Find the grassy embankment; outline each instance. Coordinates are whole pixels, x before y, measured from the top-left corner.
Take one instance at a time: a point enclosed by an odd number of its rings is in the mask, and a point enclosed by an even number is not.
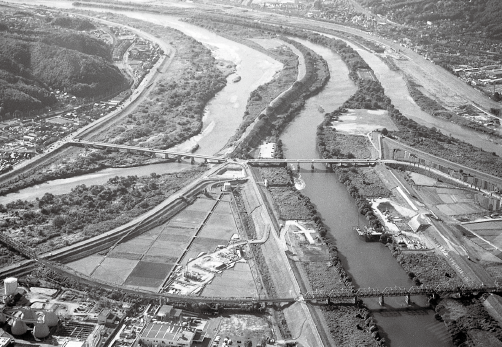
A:
[[[81,185],[74,188],[71,193],[59,195],[47,193],[41,198],[34,201],[24,201],[18,200],[5,206],[7,216],[0,225],[0,231],[18,243],[32,248],[39,252],[43,252],[60,248],[97,235],[129,222],[158,204],[191,181],[200,176],[206,170],[202,166],[181,172],[161,175],[116,177],[109,180],[106,184],[89,186]]]
[[[500,137],[500,134],[494,129],[468,119],[465,117],[458,115],[454,111],[449,111],[445,108],[437,101],[427,96],[420,90],[421,86],[414,82],[408,79],[407,82],[407,86],[411,96],[420,108],[425,112],[433,116],[441,118],[464,127],[469,128],[475,131],[485,133],[494,136]]]

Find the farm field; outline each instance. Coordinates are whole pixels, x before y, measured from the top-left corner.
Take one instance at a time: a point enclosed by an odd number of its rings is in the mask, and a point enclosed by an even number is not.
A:
[[[450,216],[454,216],[478,213],[485,211],[482,207],[476,204],[474,200],[474,193],[463,189],[450,188],[444,187],[422,187],[418,190],[427,196],[428,200],[438,208],[441,213]]]
[[[497,221],[491,221],[466,224],[463,225],[465,228],[473,232],[483,239],[489,242],[498,248],[502,248],[502,219]],[[487,245],[481,240],[477,241],[473,240],[475,242],[483,247],[483,248],[487,247],[492,248]]]
[[[248,263],[241,263],[237,262],[233,268],[225,270],[220,274],[215,276],[211,284],[206,285],[205,289],[203,290],[202,295],[206,296],[225,297],[258,297],[256,287]]]
[[[129,286],[158,292],[177,264],[183,265],[203,252],[209,253],[214,251],[218,246],[226,246],[231,238],[237,231],[230,206],[230,197],[224,195],[220,201],[201,196],[192,204],[176,215],[169,221],[115,247],[106,255],[93,255],[68,264],[72,268],[94,278],[120,285]],[[244,296],[252,296],[255,289],[248,265],[244,263],[244,267],[238,265],[231,273],[223,275],[225,279],[238,283],[244,287],[235,286],[235,291],[244,293]],[[232,286],[227,288],[228,296],[234,296]],[[202,223],[214,207],[213,211],[202,227]]]

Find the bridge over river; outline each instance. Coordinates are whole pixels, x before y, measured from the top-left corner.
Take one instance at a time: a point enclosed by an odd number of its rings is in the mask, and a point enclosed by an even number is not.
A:
[[[90,147],[100,149],[104,149],[108,148],[112,150],[117,151],[133,153],[144,153],[148,154],[155,155],[165,158],[172,158],[177,160],[181,160],[183,158],[191,158],[192,160],[196,158],[200,159],[204,159],[204,161],[210,161],[220,163],[227,161],[227,159],[222,157],[185,152],[169,150],[154,149],[146,147],[124,145],[118,144],[98,142],[94,142],[90,141],[81,140],[79,141],[73,141],[67,142],[71,145],[79,146],[84,147]]]

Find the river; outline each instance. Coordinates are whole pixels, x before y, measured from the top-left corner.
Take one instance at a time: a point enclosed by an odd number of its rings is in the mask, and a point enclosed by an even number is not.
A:
[[[236,75],[230,75],[227,79],[227,84],[206,106],[204,112],[204,124],[202,133],[175,147],[174,150],[187,150],[197,143],[199,147],[197,153],[209,155],[213,155],[222,149],[228,140],[235,132],[242,121],[248,98],[251,92],[261,85],[266,83],[272,79],[276,72],[282,69],[282,63],[278,62],[270,57],[246,46],[224,38],[202,28],[186,23],[178,21],[176,17],[147,13],[136,13],[128,11],[113,11],[139,19],[177,29],[201,42],[212,51],[213,56],[217,59],[229,60],[236,64],[236,74],[242,77],[238,84],[231,81]],[[9,194],[0,198],[0,203],[4,204],[18,199],[31,200],[41,197],[47,192],[58,194],[69,193],[71,189],[80,184],[93,185],[102,184],[108,181],[112,176],[135,175],[145,175],[154,172],[158,174],[182,170],[188,166],[172,163],[150,165],[145,167],[108,169],[97,173],[88,174],[73,178],[55,180],[33,187],[23,189],[16,193]],[[71,8],[71,2],[61,1],[41,0],[36,2],[50,7]],[[21,4],[26,2],[22,0],[9,0],[9,2]],[[104,9],[97,10],[111,12]]]
[[[413,284],[405,272],[386,247],[380,243],[367,243],[360,239],[352,230],[353,225],[363,225],[367,223],[366,219],[358,213],[354,201],[348,193],[345,186],[339,182],[334,174],[326,171],[324,166],[317,165],[313,173],[309,165],[301,169],[301,176],[305,183],[305,189],[301,192],[309,197],[316,206],[338,248],[343,265],[353,279],[354,285],[359,288],[371,287],[380,288],[399,286],[410,288]],[[326,48],[299,40],[317,53],[323,56],[329,65],[331,76],[330,80],[322,92],[307,101],[304,110],[285,130],[281,136],[285,157],[296,158],[314,158],[318,157],[315,147],[316,127],[323,121],[323,115],[318,110],[319,104],[328,112],[337,108],[355,92],[356,88],[348,77],[348,69],[339,57]],[[365,304],[372,310],[377,323],[383,330],[391,346],[452,346],[451,341],[443,323],[435,320],[433,311],[427,308],[426,297],[412,297],[414,304],[409,307],[404,303],[404,298],[386,298],[384,307],[379,306],[377,299],[365,300]]]
[[[351,276],[356,287],[376,287],[399,286],[408,287],[412,285],[405,272],[381,243],[367,243],[359,239],[351,229],[354,224],[363,224],[367,221],[358,214],[353,200],[347,192],[345,186],[339,183],[334,174],[326,172],[323,166],[316,166],[315,171],[302,169],[301,174],[306,186],[303,192],[315,204],[339,250],[345,268]],[[200,138],[201,153],[212,154],[219,150],[233,133],[223,124],[211,118],[221,114],[225,121],[239,123],[250,91],[271,77],[274,63],[266,60],[264,55],[217,36],[203,29],[175,21],[170,17],[156,14],[124,12],[126,15],[158,24],[173,26],[207,44],[217,56],[237,62],[237,72],[242,78],[241,82],[232,84],[232,88],[241,87],[239,91],[235,89],[220,92],[208,106],[205,129],[209,129],[214,120],[213,128]],[[348,70],[339,57],[322,47],[308,43],[306,45],[326,58],[331,72],[331,78],[324,90],[316,96],[308,100],[300,116],[287,128],[281,137],[287,158],[318,158],[315,149],[316,128],[324,116],[317,110],[320,105],[328,112],[337,108],[355,91],[355,87],[348,77]],[[452,346],[451,341],[443,323],[436,322],[432,310],[426,308],[425,297],[413,297],[414,305],[409,309],[404,302],[404,298],[386,299],[386,304],[382,309],[375,300],[364,301],[372,311],[378,324],[382,328],[391,346]],[[404,114],[426,125],[431,124],[461,139],[473,137],[471,132],[451,132],[454,127],[451,123],[444,124],[435,119],[429,120],[423,112],[419,112],[403,86],[402,77],[392,71],[378,58],[369,52],[359,51],[374,70],[392,101]],[[138,174],[139,168],[121,169],[108,174],[103,172],[88,175],[62,182],[53,181],[46,186],[52,193],[68,189],[73,184],[96,184],[100,180],[105,181],[116,175]],[[480,137],[479,146],[492,152],[492,143]],[[67,6],[68,2],[38,1],[48,6]],[[260,71],[259,79],[251,75],[250,71]],[[249,58],[251,66],[244,65],[244,56]],[[254,82],[241,83],[249,78],[256,78]],[[141,168],[148,171],[150,166]],[[42,184],[38,190],[45,188]],[[268,74],[263,70],[270,69]]]
[[[502,146],[496,143],[491,141],[488,135],[465,128],[440,118],[434,117],[420,109],[409,93],[406,82],[401,72],[391,70],[377,55],[364,49],[359,46],[347,41],[345,41],[355,49],[373,70],[376,76],[385,90],[385,94],[389,97],[396,108],[405,116],[424,126],[437,128],[444,134],[458,139],[489,152],[494,152],[502,157]],[[479,92],[473,89],[474,94]],[[330,35],[325,36],[335,37]]]

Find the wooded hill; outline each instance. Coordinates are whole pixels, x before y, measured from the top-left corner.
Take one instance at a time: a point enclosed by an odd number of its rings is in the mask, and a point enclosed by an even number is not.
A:
[[[56,98],[50,92],[50,88],[63,90],[78,97],[90,97],[108,93],[120,86],[125,86],[127,81],[117,68],[111,64],[111,48],[105,43],[86,34],[69,29],[62,30],[52,24],[58,19],[54,19],[49,28],[45,27],[39,30],[23,30],[18,27],[14,29],[9,27],[5,22],[0,28],[0,99],[3,104],[3,113],[38,109],[56,103]]]
[[[391,12],[395,15],[394,20],[404,23],[411,23],[414,21],[432,21],[445,19],[465,24],[460,26],[467,32],[474,32],[478,31],[485,32],[488,37],[498,39],[502,39],[502,22],[500,19],[502,15],[502,1],[498,0],[391,0],[356,0],[363,5],[371,9],[373,13],[378,14],[386,15]]]

